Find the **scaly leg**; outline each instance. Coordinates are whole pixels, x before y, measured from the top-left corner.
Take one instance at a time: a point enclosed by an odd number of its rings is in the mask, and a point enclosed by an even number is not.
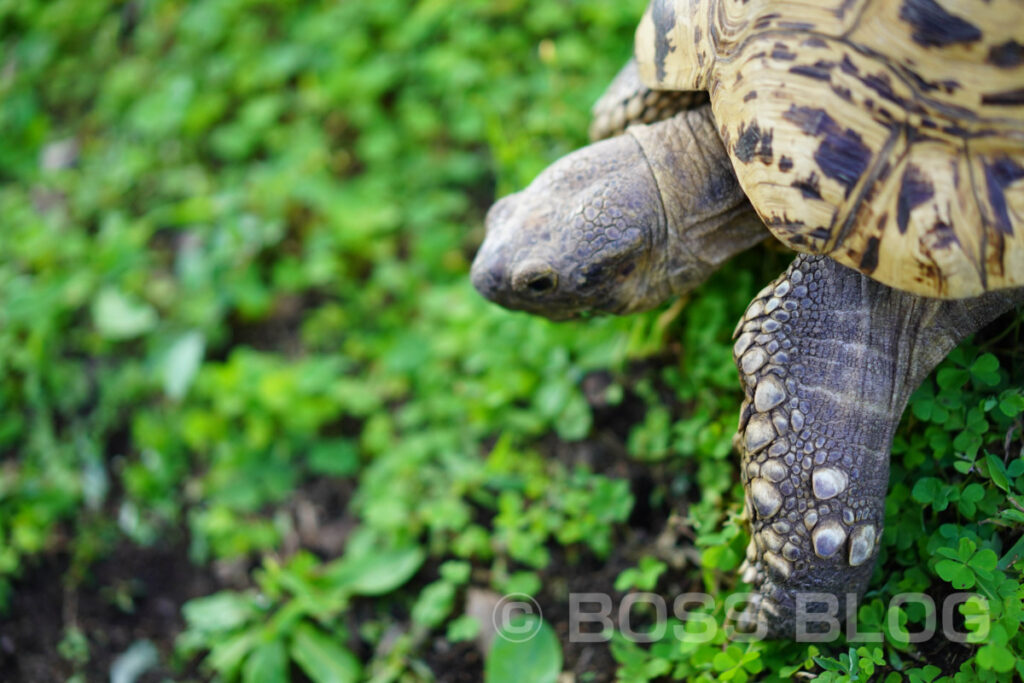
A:
[[[1024,290],[1004,290],[973,299],[949,301],[927,299],[889,288],[824,256],[799,256],[784,274],[754,298],[737,329],[734,355],[745,391],[736,443],[742,455],[742,473],[753,538],[747,552],[743,578],[755,586],[757,594],[740,620],[741,629],[765,628],[768,638],[795,637],[800,593],[813,606],[804,613],[820,610],[806,594],[835,595],[840,617],[844,612],[848,593],[860,598],[869,581],[882,532],[892,438],[909,396],[930,372],[960,341],[1024,299]],[[805,625],[810,632],[823,622],[811,615]]]
[[[710,99],[705,91],[655,91],[644,86],[640,80],[635,59],[630,58],[592,108],[592,121],[589,131],[590,140],[594,142],[621,134],[631,125],[653,123],[667,119],[682,111],[706,104]]]

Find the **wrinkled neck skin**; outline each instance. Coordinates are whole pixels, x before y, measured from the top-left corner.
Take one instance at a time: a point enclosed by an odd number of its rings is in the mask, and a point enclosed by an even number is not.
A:
[[[487,235],[472,266],[473,285],[487,298],[505,307],[563,320],[592,312],[623,314],[654,308],[673,295],[685,294],[699,285],[726,260],[769,235],[741,190],[711,118],[710,107],[704,106],[655,124],[630,127],[625,134],[587,146],[555,162],[522,191],[496,202],[487,216]]]
[[[661,124],[629,127],[626,133],[637,141],[651,170],[664,209],[666,232],[662,247],[664,258],[660,267],[668,294],[681,295],[690,292],[702,283],[727,260],[770,236],[740,188],[728,156],[715,129],[709,105],[683,113]]]

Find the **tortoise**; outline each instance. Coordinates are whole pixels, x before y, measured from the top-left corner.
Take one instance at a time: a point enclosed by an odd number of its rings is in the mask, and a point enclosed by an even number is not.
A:
[[[793,638],[814,628],[813,612],[846,613],[866,591],[882,533],[892,436],[911,393],[942,358],[963,339],[1024,300],[1024,4],[1010,0],[971,3],[952,0],[832,0],[810,3],[793,0],[653,0],[637,29],[634,56],[595,107],[592,135],[600,140],[555,162],[522,191],[499,200],[488,213],[486,237],[473,263],[471,280],[483,296],[507,307],[563,320],[589,313],[621,314],[647,309],[696,287],[729,257],[771,236],[798,253],[791,266],[754,298],[736,328],[733,352],[745,393],[736,438],[752,537],[741,576],[756,589],[737,625],[769,637]]]

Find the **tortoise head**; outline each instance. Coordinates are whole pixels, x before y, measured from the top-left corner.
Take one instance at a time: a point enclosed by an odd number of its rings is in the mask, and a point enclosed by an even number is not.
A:
[[[556,161],[523,190],[500,200],[490,210],[486,218],[487,234],[472,267],[472,283],[483,296],[507,308],[526,311],[555,319],[565,319],[592,312],[625,313],[656,305],[669,296],[660,255],[664,251],[665,221],[654,179],[635,138],[621,136],[585,147]]]
[[[487,214],[487,235],[472,265],[472,283],[483,296],[505,307],[561,320],[591,313],[625,314],[655,307],[674,294],[686,293],[698,285],[726,258],[762,239],[767,234],[741,192],[705,106],[656,124],[631,127],[626,134],[587,146],[554,162],[525,189],[498,201]]]

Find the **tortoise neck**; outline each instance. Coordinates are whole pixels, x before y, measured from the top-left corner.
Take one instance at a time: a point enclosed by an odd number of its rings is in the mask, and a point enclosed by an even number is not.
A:
[[[627,131],[638,143],[651,169],[663,207],[664,234],[656,237],[663,245],[664,262],[661,266],[674,295],[689,292],[705,280],[727,260],[770,236],[740,187],[728,156],[716,130],[709,104],[680,113],[667,120],[652,125],[631,127]]]

